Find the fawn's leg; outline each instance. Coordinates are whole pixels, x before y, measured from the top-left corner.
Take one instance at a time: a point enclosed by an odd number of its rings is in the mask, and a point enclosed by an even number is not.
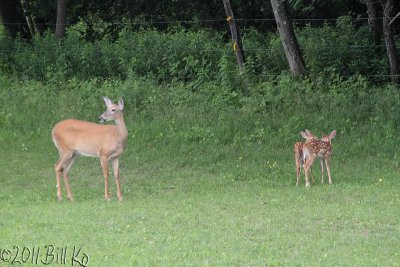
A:
[[[327,167],[328,178],[329,184],[332,184],[332,182],[330,170],[330,165],[329,158],[327,158],[326,160],[325,158],[326,169]]]
[[[300,177],[301,173],[301,167],[302,167],[298,157],[299,156],[295,155],[296,171],[296,186],[300,185],[299,184]]]
[[[312,183],[314,184],[315,182],[315,178],[312,171],[312,167],[310,165],[310,175],[312,179]]]
[[[312,165],[314,161],[316,156],[315,155],[311,155],[313,156],[310,156],[308,160],[306,161],[304,165],[305,181],[305,185],[306,187],[310,187],[309,178],[310,177],[308,177],[311,166]]]
[[[324,160],[322,157],[320,162],[321,166],[321,184],[325,183],[324,182]]]

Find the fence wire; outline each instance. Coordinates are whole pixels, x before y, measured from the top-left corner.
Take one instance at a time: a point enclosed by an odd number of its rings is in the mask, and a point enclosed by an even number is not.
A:
[[[174,25],[178,23],[185,24],[210,23],[226,23],[226,17],[219,19],[190,20],[168,21],[161,21],[145,20],[130,22],[124,22],[104,23],[108,26],[117,26],[150,25],[169,24]],[[44,49],[42,48],[32,47],[32,52],[42,55],[45,62],[46,55],[52,54],[56,48],[63,53],[79,53],[80,49],[76,48],[71,49],[57,45],[49,45]],[[361,44],[363,45],[356,45],[340,46],[340,48],[351,50],[354,53],[365,53],[366,50],[377,49],[382,49],[386,47],[385,45]],[[185,48],[188,53],[195,51],[205,53],[229,53],[231,49],[229,45],[225,44],[218,47],[203,49],[199,49],[195,47],[187,47]],[[131,53],[138,53],[137,49],[124,48],[123,50],[117,51],[112,47],[104,48],[104,47],[94,52],[103,53],[114,53],[118,57]],[[276,49],[265,47],[254,47],[250,45],[244,45],[244,53],[261,53],[276,52]],[[337,18],[293,18],[292,22],[310,22],[337,21]],[[197,74],[181,75],[168,75],[164,74],[160,79],[169,79],[190,80],[196,78]],[[261,22],[266,21],[275,22],[275,18],[236,18],[235,20],[239,22]],[[388,80],[394,75],[386,74],[361,75],[374,80]],[[314,47],[320,53],[329,52],[336,44],[325,45],[319,44]],[[0,53],[4,55],[15,52],[17,48],[0,47]],[[101,64],[104,60],[100,57],[90,57],[92,64]],[[153,51],[162,54],[168,47],[161,48],[149,48],[145,51]],[[349,17],[353,21],[362,21],[366,22],[372,18],[364,17]],[[278,74],[256,74],[261,78],[268,78],[281,76]],[[38,26],[55,27],[56,23],[39,23]],[[4,25],[26,25],[23,23],[1,23]],[[78,24],[74,24],[70,23],[65,26],[72,27]],[[84,23],[87,26],[96,26],[96,24]],[[373,19],[383,20],[383,17],[376,17]],[[232,52],[231,59],[234,60],[234,55]],[[365,66],[365,69],[369,70],[369,66]],[[231,74],[238,73],[232,70]],[[4,30],[1,34],[5,34]],[[228,73],[229,71],[224,71]]]

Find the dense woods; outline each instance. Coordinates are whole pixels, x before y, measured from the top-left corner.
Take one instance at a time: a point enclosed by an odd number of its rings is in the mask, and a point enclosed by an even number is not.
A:
[[[392,82],[398,85],[400,78],[397,47],[399,42],[400,22],[396,14],[400,13],[400,4],[393,0],[377,1],[364,0],[338,1],[271,0],[231,1],[210,0],[206,1],[95,1],[85,2],[70,0],[47,1],[43,0],[25,0],[17,1],[7,0],[0,3],[0,15],[3,26],[2,35],[2,72],[20,75],[25,65],[28,70],[23,73],[35,79],[43,79],[44,72],[63,70],[64,74],[79,72],[86,66],[78,66],[88,58],[93,57],[102,67],[91,67],[94,77],[126,76],[135,67],[130,65],[133,61],[139,65],[143,63],[137,53],[143,53],[157,61],[162,53],[161,64],[156,67],[146,63],[144,69],[134,74],[152,73],[159,80],[181,79],[190,80],[200,78],[206,79],[205,74],[213,76],[216,69],[220,72],[223,65],[234,71],[235,67],[227,65],[233,63],[231,49],[235,52],[240,67],[246,62],[246,72],[250,75],[261,77],[273,77],[288,69],[295,76],[310,77],[314,79],[322,73],[332,72],[345,77],[362,74],[373,82]],[[32,62],[35,53],[41,53],[37,57],[46,56],[46,64]],[[176,47],[172,48],[145,38],[155,38]],[[61,44],[51,39],[51,35],[64,40]],[[141,42],[145,43],[140,51],[134,52]],[[21,58],[21,53],[30,53],[29,57]],[[184,39],[170,40],[177,36]],[[39,68],[32,71],[32,65]],[[230,11],[225,10],[228,3]],[[36,72],[32,77],[30,71]],[[242,45],[241,34],[244,38]]]

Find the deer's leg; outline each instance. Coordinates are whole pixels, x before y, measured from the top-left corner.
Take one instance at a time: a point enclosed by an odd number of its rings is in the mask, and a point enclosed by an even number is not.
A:
[[[122,193],[120,188],[119,171],[119,160],[120,159],[117,158],[113,159],[113,170],[116,183],[117,191],[117,196],[119,201],[121,201],[123,200]]]
[[[71,191],[69,182],[69,178],[68,173],[74,161],[74,158],[75,156],[72,152],[70,156],[67,160],[65,160],[62,172],[64,178],[64,182],[67,192],[67,196],[69,200],[73,201],[73,197]]]
[[[62,196],[61,187],[60,178],[62,167],[61,156],[60,158],[55,165],[55,171],[56,179],[57,195],[58,201],[60,201],[62,200]]]
[[[325,183],[324,182],[324,160],[322,157],[320,162],[321,168],[321,184]],[[325,163],[326,165],[326,162]]]
[[[62,152],[64,151],[59,150],[60,157],[56,164],[55,165],[55,170],[57,186],[57,197],[60,202],[62,200],[61,181],[61,175],[63,171],[65,162],[68,158],[69,157],[68,153]]]
[[[306,187],[310,187],[309,178],[308,176],[310,172],[311,164],[312,166],[314,159],[315,161],[315,156],[313,155],[311,155],[305,163],[304,165],[305,181],[305,185]]]
[[[332,182],[330,170],[330,165],[329,158],[327,158],[326,160],[325,158],[326,169],[327,167],[328,178],[329,184],[332,184]]]
[[[110,200],[108,188],[109,169],[109,167],[108,158],[105,156],[100,156],[100,160],[103,174],[105,181],[105,191],[104,196],[105,200]]]

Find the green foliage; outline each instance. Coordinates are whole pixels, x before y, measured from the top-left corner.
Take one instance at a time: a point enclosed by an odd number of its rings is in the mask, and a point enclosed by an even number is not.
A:
[[[245,74],[240,76],[231,43],[226,41],[221,33],[200,29],[192,31],[179,27],[171,28],[165,32],[150,29],[133,31],[128,29],[121,30],[117,38],[105,38],[91,42],[81,39],[82,24],[78,24],[67,29],[67,35],[63,41],[55,40],[50,32],[41,37],[36,37],[28,43],[22,40],[12,40],[0,34],[0,70],[4,73],[26,80],[53,81],[62,82],[73,78],[81,80],[100,79],[126,79],[130,77],[150,78],[161,83],[184,82],[195,89],[200,83],[212,81],[233,88],[229,91],[242,92],[245,83],[272,81],[283,72],[287,72],[288,68],[279,36],[275,33],[265,34],[253,28],[245,30],[242,35],[246,59]],[[325,23],[321,28],[315,28],[309,25],[303,28],[297,28],[296,33],[310,74],[313,80],[324,79],[333,80],[338,76],[348,78],[353,76],[362,75],[374,82],[386,81],[387,60],[383,50],[373,45],[367,27],[357,27],[349,17],[343,17],[338,19],[335,25]]]
[[[246,60],[246,71],[252,75],[251,78],[258,81],[270,80],[288,68],[288,66],[279,36],[275,33],[271,33],[265,34],[260,32],[253,28],[243,31],[243,45],[245,50]]]
[[[370,39],[370,35],[367,27],[356,27],[352,22],[351,17],[341,17],[336,21],[336,25],[325,23],[321,28],[314,28],[309,25],[303,29],[299,30],[297,34],[309,71],[314,75],[324,74],[324,76],[339,75],[346,77],[356,75],[364,75],[368,76],[373,80],[379,80],[379,75],[384,75],[387,66],[385,53],[380,48],[373,45]]]
[[[104,108],[101,98],[104,94],[115,99],[123,97],[127,107],[128,120],[135,121],[136,116],[160,122],[159,126],[147,128],[145,132],[135,132],[150,142],[166,142],[177,145],[182,142],[233,145],[239,145],[244,143],[269,144],[277,140],[271,136],[279,136],[279,142],[290,148],[293,141],[300,139],[298,132],[307,128],[318,133],[338,129],[339,136],[344,135],[351,145],[344,150],[351,154],[357,154],[361,150],[367,153],[376,149],[391,154],[400,142],[397,132],[400,126],[396,116],[400,111],[400,95],[397,88],[389,86],[376,87],[360,76],[352,79],[344,80],[339,77],[335,80],[326,82],[294,81],[289,75],[282,75],[277,81],[251,84],[249,95],[244,96],[238,91],[233,91],[229,85],[216,85],[212,83],[201,83],[194,90],[184,82],[167,85],[129,76],[125,81],[115,80],[97,80],[81,81],[77,79],[72,79],[65,82],[47,83],[27,81],[16,82],[3,77],[1,82],[0,105],[7,108],[0,113],[0,124],[3,129],[40,135],[49,130],[56,121],[70,117],[95,121]],[[360,134],[366,134],[370,145],[358,147]],[[8,105],[17,101],[19,105]],[[29,114],[20,111],[31,110]],[[351,149],[354,144],[357,148]]]
[[[222,36],[208,31],[201,30],[193,32],[178,28],[172,30],[167,34],[153,30],[141,31],[134,33],[130,31],[123,31],[116,45],[116,49],[123,52],[119,55],[122,69],[138,76],[147,77],[152,77],[161,81],[171,81],[179,80],[183,81],[215,79],[217,71],[217,65],[221,52],[223,48],[218,49],[222,43]]]
[[[137,29],[141,27],[152,28],[159,30],[165,30],[173,25],[179,25],[186,28],[192,28],[204,27],[218,31],[225,31],[227,26],[224,20],[226,16],[222,1],[218,0],[186,1],[179,0],[171,1],[154,1],[150,0],[128,1],[96,0],[86,2],[72,0],[68,2],[68,23],[73,25],[81,22],[80,35],[89,41],[99,40],[105,37],[117,38],[120,30],[126,26],[130,28]],[[355,17],[360,16],[365,17],[366,9],[365,4],[359,0],[285,0],[292,18],[306,18],[313,21],[314,25],[320,25],[319,18],[336,18],[342,15],[351,14]],[[236,18],[240,19],[240,28],[254,27],[263,32],[275,31],[275,23],[260,18],[273,18],[272,8],[269,1],[259,0],[253,0],[246,4],[239,0],[231,0],[231,5]],[[27,0],[30,11],[41,31],[53,30],[56,19],[57,2],[49,0]],[[22,7],[15,11],[23,18]],[[19,5],[13,5],[15,9]]]

